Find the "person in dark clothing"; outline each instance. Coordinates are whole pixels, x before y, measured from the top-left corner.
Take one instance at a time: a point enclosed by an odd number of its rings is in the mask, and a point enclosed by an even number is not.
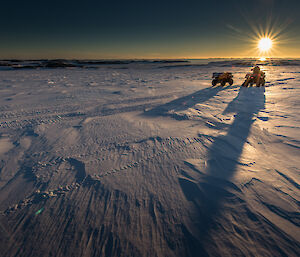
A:
[[[253,70],[253,74],[258,75],[260,72],[260,67],[259,66],[255,66],[252,70]]]
[[[256,77],[256,83],[258,86],[260,79],[261,75],[261,71],[259,66],[255,66],[252,70],[253,70],[253,73]]]

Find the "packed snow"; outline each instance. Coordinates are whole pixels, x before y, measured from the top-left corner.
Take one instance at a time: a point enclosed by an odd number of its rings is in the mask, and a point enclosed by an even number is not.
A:
[[[240,87],[255,61],[251,60],[146,61],[92,62],[59,61],[53,62],[45,61],[33,62],[1,61],[0,68],[0,250],[3,256],[238,256],[299,256],[300,248],[300,175],[300,60],[277,60],[259,63],[266,74],[266,87]],[[233,86],[210,86],[213,72],[233,72]]]

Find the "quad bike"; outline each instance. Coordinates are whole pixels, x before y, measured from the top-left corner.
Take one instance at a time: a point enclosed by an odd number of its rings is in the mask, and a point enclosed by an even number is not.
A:
[[[261,71],[259,71],[261,72],[257,74],[251,73],[246,74],[245,79],[246,77],[246,79],[242,85],[242,86],[246,87],[251,86],[254,84],[256,84],[257,87],[264,86],[265,84],[265,73]],[[258,75],[260,75],[259,82],[258,79]]]
[[[216,84],[221,83],[221,86],[225,86],[225,85],[228,81],[229,85],[232,85],[233,83],[233,77],[232,73],[228,72],[224,72],[226,73],[213,73],[212,79],[213,77],[212,84],[213,86],[218,85]]]

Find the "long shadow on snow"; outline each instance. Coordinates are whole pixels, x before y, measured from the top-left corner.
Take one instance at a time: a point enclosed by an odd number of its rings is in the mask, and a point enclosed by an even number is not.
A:
[[[206,175],[199,181],[195,181],[183,178],[179,178],[179,183],[186,198],[193,203],[197,210],[197,214],[195,225],[200,233],[196,236],[188,231],[186,227],[183,230],[187,247],[188,256],[209,256],[205,249],[205,242],[209,237],[210,231],[217,227],[215,219],[222,215],[222,201],[226,200],[240,201],[236,199],[234,200],[235,195],[230,192],[235,191],[239,194],[240,189],[230,182],[236,170],[236,166],[241,155],[245,143],[249,134],[253,121],[253,116],[261,110],[265,108],[265,104],[264,87],[258,88],[245,88],[241,87],[238,96],[229,104],[224,113],[231,112],[237,112],[234,121],[229,128],[227,135],[216,137],[208,152],[208,163]]]
[[[167,113],[172,110],[176,111],[180,111],[185,110],[195,105],[208,100],[216,95],[221,91],[225,90],[229,88],[233,88],[232,86],[230,87],[211,87],[200,90],[189,95],[178,98],[172,101],[155,107],[148,111],[144,112],[144,115],[149,116],[172,116],[172,114]],[[175,119],[180,119],[176,116],[174,116]]]

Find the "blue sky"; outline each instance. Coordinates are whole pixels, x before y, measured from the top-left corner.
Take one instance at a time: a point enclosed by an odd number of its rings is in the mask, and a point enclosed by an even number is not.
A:
[[[81,1],[76,0],[70,1],[39,1],[33,0],[23,1],[15,0],[2,3],[0,19],[0,58],[85,58],[89,59],[110,58],[195,58],[218,57],[252,57],[257,56],[256,41],[260,38],[257,34],[266,32],[273,28],[274,34],[279,32],[273,52],[267,53],[272,57],[300,57],[300,0],[241,0],[179,1],[175,0],[147,1],[95,1],[91,0]]]

